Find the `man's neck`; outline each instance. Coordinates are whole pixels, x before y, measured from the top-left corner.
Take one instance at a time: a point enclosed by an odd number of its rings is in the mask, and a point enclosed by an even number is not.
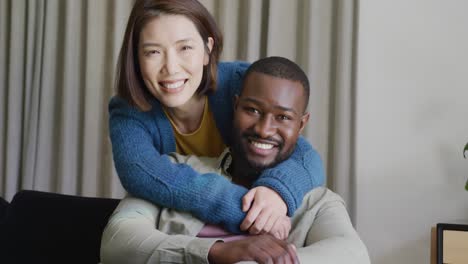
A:
[[[248,164],[242,164],[242,162],[236,162],[234,159],[234,155],[233,158],[232,163],[228,171],[231,175],[233,183],[244,186],[245,187],[249,189],[250,189],[253,183],[258,177],[260,173],[258,171],[254,171]]]

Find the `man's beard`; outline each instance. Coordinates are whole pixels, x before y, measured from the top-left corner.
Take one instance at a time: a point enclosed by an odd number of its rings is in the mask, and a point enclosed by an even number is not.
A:
[[[248,132],[243,134],[235,133],[234,132],[233,143],[231,147],[231,152],[234,158],[234,162],[242,166],[242,170],[249,175],[255,175],[257,176],[266,169],[274,167],[281,162],[287,159],[291,154],[293,149],[287,151],[283,153],[284,146],[284,142],[275,139],[267,138],[262,138],[258,135],[253,132]],[[248,152],[244,149],[244,145],[242,143],[243,139],[248,142],[251,140],[260,139],[268,140],[277,143],[277,147],[278,149],[277,154],[271,162],[267,163],[256,162],[248,159],[246,153]]]

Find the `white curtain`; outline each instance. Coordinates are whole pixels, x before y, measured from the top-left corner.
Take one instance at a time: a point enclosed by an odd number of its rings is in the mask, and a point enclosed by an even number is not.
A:
[[[123,33],[132,4],[130,0],[0,0],[0,195],[9,200],[19,189],[31,189],[89,196],[122,197],[124,192],[114,171],[107,124],[107,103],[113,92],[113,80],[117,54],[121,44]],[[343,196],[352,215],[354,211],[353,139],[354,93],[353,67],[354,63],[357,0],[201,0],[213,15],[224,33],[225,45],[222,60],[242,60],[253,61],[264,56],[279,55],[292,59],[301,65],[308,74],[311,82],[311,96],[309,104],[311,118],[305,134],[321,154],[327,171],[327,185]]]
[[[92,196],[117,196],[122,194],[120,184],[114,174],[107,129],[107,102],[113,91],[112,87],[116,56],[121,40],[126,19],[132,4],[127,0],[120,1],[0,0],[0,59],[1,104],[2,108],[0,119],[0,178],[0,194],[9,199],[20,189],[31,189]]]

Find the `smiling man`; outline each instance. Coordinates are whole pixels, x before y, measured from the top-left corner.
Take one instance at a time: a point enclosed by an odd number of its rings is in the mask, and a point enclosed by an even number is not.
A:
[[[249,184],[257,178],[260,172],[274,166],[289,157],[293,151],[298,138],[309,118],[309,114],[306,110],[309,94],[309,83],[305,74],[296,64],[284,58],[278,57],[272,57],[255,62],[249,68],[246,73],[241,95],[235,99],[234,124],[232,154],[238,166],[233,166],[234,182],[239,181],[247,182],[244,186],[250,186]]]
[[[342,199],[338,195],[322,186],[307,193],[302,204],[291,219],[286,216],[267,222],[265,230],[278,230],[276,234],[261,234],[249,236],[237,236],[229,234],[219,227],[206,224],[187,213],[159,207],[140,199],[129,197],[123,199],[112,216],[103,234],[101,246],[101,259],[103,263],[233,263],[243,261],[253,261],[264,263],[370,263],[366,248],[351,224]],[[223,175],[237,184],[250,188],[261,172],[274,166],[289,158],[295,147],[300,134],[308,121],[309,115],[306,111],[309,94],[309,84],[306,74],[294,63],[282,57],[269,57],[253,63],[246,72],[242,93],[235,99],[234,110],[234,118],[233,145],[217,159],[174,154],[169,157],[173,162],[189,164],[202,173],[213,172]],[[290,175],[294,178],[294,168],[290,168]],[[206,195],[210,196],[208,181]],[[285,228],[272,228],[281,225]]]

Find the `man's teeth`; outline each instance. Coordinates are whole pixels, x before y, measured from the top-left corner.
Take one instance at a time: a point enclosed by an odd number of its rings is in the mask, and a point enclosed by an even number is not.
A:
[[[251,141],[251,144],[258,148],[268,150],[273,148],[274,146],[272,144],[262,143],[257,142],[253,141]]]
[[[180,87],[184,84],[184,80],[179,81],[170,83],[162,83],[163,86],[168,89],[175,89]]]

